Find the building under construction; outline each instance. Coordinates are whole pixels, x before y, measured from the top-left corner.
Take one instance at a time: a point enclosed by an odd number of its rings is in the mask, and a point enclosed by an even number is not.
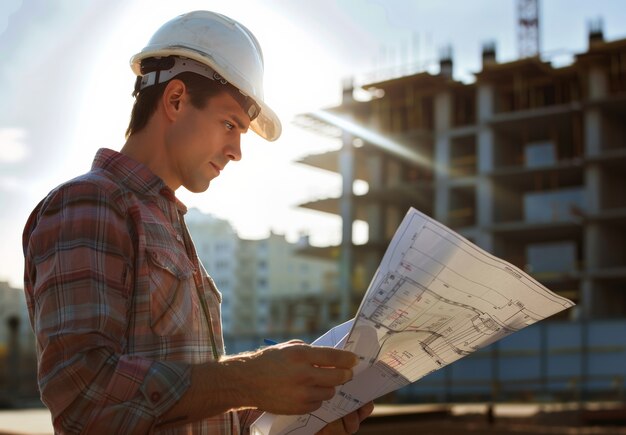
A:
[[[342,320],[352,317],[395,231],[410,206],[416,208],[452,228],[482,248],[524,270],[553,291],[576,302],[576,306],[455,363],[400,391],[409,400],[429,401],[530,399],[541,400],[586,400],[590,397],[625,401],[626,373],[623,362],[626,355],[626,110],[626,39],[606,42],[600,28],[590,30],[588,51],[575,56],[570,65],[558,68],[536,56],[498,64],[494,45],[483,46],[482,67],[471,84],[453,79],[451,55],[441,58],[439,74],[423,72],[362,85],[372,98],[356,101],[352,84],[345,84],[341,106],[298,116],[298,125],[341,138],[341,149],[304,157],[299,162],[338,173],[343,178],[341,195],[302,203],[302,207],[342,216],[342,245],[323,248],[308,247],[303,254],[335,257],[340,263],[341,303],[336,312]],[[353,243],[354,221],[366,222],[369,231],[366,244]],[[355,180],[367,182],[367,193],[354,193]]]
[[[344,271],[343,287],[352,289],[352,296],[344,300],[343,310],[353,313],[397,226],[410,206],[414,207],[444,223],[488,251],[525,270],[556,293],[576,301],[578,309],[566,311],[561,316],[584,319],[626,317],[626,115],[626,40],[605,42],[600,28],[590,31],[588,52],[576,55],[572,64],[558,69],[536,56],[498,64],[494,45],[483,46],[482,69],[470,85],[453,79],[451,57],[441,58],[439,75],[424,72],[363,85],[372,97],[367,101],[355,101],[351,84],[345,85],[342,105],[298,117],[298,124],[341,135],[343,144],[340,150],[304,157],[302,163],[342,174],[343,190],[340,197],[308,201],[302,207],[340,215],[344,224],[340,249],[309,249],[309,254],[338,254]],[[368,241],[363,245],[352,244],[353,221],[365,221],[368,226]],[[353,181],[364,180],[369,186],[366,194],[353,194]]]

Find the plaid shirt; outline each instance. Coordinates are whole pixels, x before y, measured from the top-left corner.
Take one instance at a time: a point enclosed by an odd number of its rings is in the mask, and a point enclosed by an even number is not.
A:
[[[25,291],[31,323],[37,337],[38,377],[42,400],[51,411],[56,433],[115,433],[212,434],[240,433],[240,425],[247,428],[258,412],[227,413],[173,429],[159,429],[160,417],[178,401],[190,386],[190,365],[219,359],[224,352],[220,314],[221,296],[198,258],[183,220],[186,208],[165,184],[145,166],[117,152],[101,148],[96,155],[91,171],[56,188],[35,208],[26,225],[23,237],[25,260]]]

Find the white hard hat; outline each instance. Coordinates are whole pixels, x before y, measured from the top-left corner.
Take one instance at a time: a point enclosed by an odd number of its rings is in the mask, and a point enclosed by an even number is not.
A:
[[[270,141],[276,140],[280,136],[282,129],[281,124],[276,114],[264,103],[263,82],[264,65],[262,52],[259,43],[251,32],[241,24],[223,15],[207,11],[193,11],[179,16],[169,21],[159,28],[142,51],[131,58],[131,68],[137,76],[142,76],[141,61],[148,58],[161,58],[172,56],[193,60],[197,62],[176,63],[176,74],[183,71],[190,71],[202,74],[203,65],[211,68],[205,70],[214,74],[211,78],[230,83],[246,96],[250,97],[260,108],[260,113],[251,121],[250,128],[262,137]],[[159,83],[173,77],[171,73],[167,79],[160,78]],[[144,85],[154,84],[145,81]]]

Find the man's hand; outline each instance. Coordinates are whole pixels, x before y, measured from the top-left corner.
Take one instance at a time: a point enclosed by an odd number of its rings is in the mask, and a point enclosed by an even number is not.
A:
[[[352,379],[352,368],[357,364],[358,358],[353,352],[326,347],[311,346],[299,341],[291,341],[255,351],[222,358],[219,362],[211,362],[192,366],[191,375],[191,385],[180,401],[160,417],[159,425],[165,427],[187,423],[235,409],[252,408],[277,414],[290,415],[306,414],[317,410],[325,400],[331,399],[334,395],[336,386],[343,384]],[[347,416],[346,424],[349,430],[360,423],[359,417]]]
[[[284,415],[303,414],[315,411],[321,406],[323,401],[330,399],[334,396],[336,386],[343,384],[352,379],[352,369],[358,362],[356,355],[348,351],[324,347],[311,346],[298,341],[292,341],[265,348],[244,356],[237,356],[225,359],[220,362],[238,368],[241,378],[243,401],[243,406],[251,406],[264,411]]]
[[[360,426],[360,423],[371,414],[374,408],[373,402],[369,402],[358,409],[340,419],[333,421],[316,434],[319,435],[336,435],[353,434],[357,432]]]

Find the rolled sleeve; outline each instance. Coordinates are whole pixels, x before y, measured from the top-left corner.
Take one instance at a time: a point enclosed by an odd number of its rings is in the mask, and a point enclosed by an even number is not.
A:
[[[149,403],[155,415],[159,416],[163,414],[179,401],[190,386],[190,369],[188,365],[183,363],[165,362],[155,362],[151,366],[147,374],[144,379],[140,389],[145,399],[146,403]]]
[[[159,418],[177,402],[178,402],[190,386],[190,366],[184,363],[168,362],[151,362],[143,358],[131,357],[122,357],[118,365],[118,370],[107,386],[106,401],[93,408],[92,416],[88,419],[85,429],[85,433],[151,433],[159,422]],[[74,409],[71,415],[77,415]]]

